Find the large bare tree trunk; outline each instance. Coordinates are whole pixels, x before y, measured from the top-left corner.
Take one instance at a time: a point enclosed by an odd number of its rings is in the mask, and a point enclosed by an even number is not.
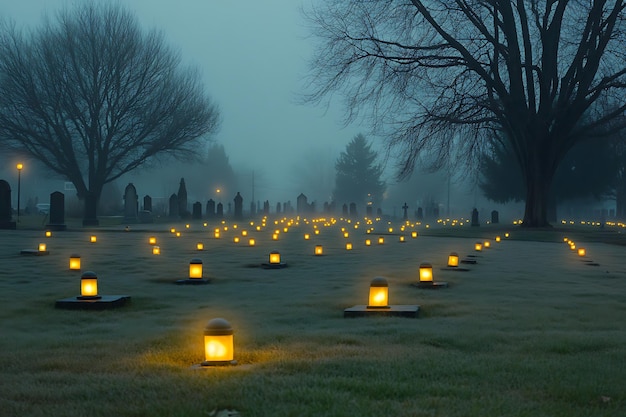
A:
[[[83,226],[95,226],[99,225],[99,221],[97,217],[97,207],[99,198],[99,194],[91,191],[87,191],[84,196],[84,205]]]
[[[526,173],[526,193],[525,210],[523,222],[523,227],[530,228],[536,228],[551,227],[548,218],[548,211],[549,203],[551,198],[550,187],[552,180],[552,175],[548,174],[543,170],[539,169],[533,169]],[[531,164],[537,167],[539,165]]]

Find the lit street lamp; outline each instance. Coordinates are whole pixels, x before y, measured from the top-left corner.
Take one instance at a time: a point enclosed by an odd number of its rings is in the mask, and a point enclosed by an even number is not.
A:
[[[21,171],[23,168],[23,164],[19,162],[16,166],[16,167],[18,171],[18,185],[17,206],[17,222],[19,222],[20,216],[20,203],[21,183]]]

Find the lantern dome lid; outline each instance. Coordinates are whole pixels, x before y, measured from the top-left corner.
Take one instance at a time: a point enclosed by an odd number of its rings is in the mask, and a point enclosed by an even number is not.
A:
[[[458,257],[458,253],[456,252],[452,252],[451,251],[450,256],[454,256]]]
[[[204,332],[205,335],[215,336],[224,335],[232,335],[233,331],[232,327],[229,322],[222,318],[214,318],[209,321],[206,326]]]
[[[80,258],[80,255],[78,254],[72,254],[71,253],[70,258]]]
[[[190,264],[201,264],[203,263],[201,259],[197,258],[193,258],[192,260],[191,258]]]
[[[426,262],[420,264],[420,268],[432,268],[432,265],[430,263]]]
[[[85,271],[81,276],[81,280],[82,278],[89,279],[97,279],[97,276],[95,272],[90,271]]]
[[[370,286],[373,287],[388,287],[388,284],[385,278],[381,277],[375,277],[371,282]]]

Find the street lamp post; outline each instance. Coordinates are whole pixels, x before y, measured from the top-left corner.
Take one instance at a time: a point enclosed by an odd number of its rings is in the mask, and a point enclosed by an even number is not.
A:
[[[20,220],[20,204],[21,184],[21,171],[23,168],[23,164],[19,162],[16,166],[16,167],[18,171],[18,185],[17,206],[17,222],[21,221]]]

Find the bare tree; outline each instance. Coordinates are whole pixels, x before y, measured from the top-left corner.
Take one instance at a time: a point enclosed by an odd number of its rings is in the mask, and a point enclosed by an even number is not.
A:
[[[98,224],[96,208],[103,186],[143,164],[156,154],[191,152],[201,139],[219,128],[219,111],[206,94],[196,72],[190,69],[180,68],[180,56],[165,44],[162,34],[155,31],[143,33],[135,17],[120,6],[89,3],[61,11],[54,20],[46,20],[40,28],[25,34],[6,22],[0,26],[0,139],[4,145],[26,151],[41,161],[50,169],[74,183],[79,197],[85,201],[83,225]]]
[[[325,101],[338,91],[345,97],[349,120],[369,110],[375,129],[388,136],[389,151],[400,156],[400,176],[408,175],[422,155],[434,156],[435,167],[452,158],[470,162],[480,154],[486,141],[496,136],[502,137],[513,151],[524,180],[526,205],[523,224],[527,227],[547,227],[547,203],[553,177],[558,165],[573,145],[586,138],[600,139],[624,128],[622,114],[626,108],[625,1],[535,0],[326,0],[306,11],[315,35],[322,40],[312,63],[312,93],[305,98],[310,102]]]

